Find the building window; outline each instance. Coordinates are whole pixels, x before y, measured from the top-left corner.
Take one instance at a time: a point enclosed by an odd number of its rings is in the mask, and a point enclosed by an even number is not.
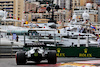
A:
[[[20,16],[20,14],[17,15]]]
[[[74,4],[77,5],[77,3]]]
[[[80,5],[80,3],[77,4]]]
[[[20,9],[19,7],[18,9]]]

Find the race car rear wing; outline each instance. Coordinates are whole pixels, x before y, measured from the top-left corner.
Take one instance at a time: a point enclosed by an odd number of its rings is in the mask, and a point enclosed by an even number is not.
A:
[[[25,46],[23,47],[47,47],[45,46],[47,45],[42,42],[35,42],[31,43],[25,43]]]

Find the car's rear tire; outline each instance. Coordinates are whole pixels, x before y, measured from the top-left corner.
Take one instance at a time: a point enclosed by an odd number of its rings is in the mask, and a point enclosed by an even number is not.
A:
[[[17,52],[16,57],[16,63],[17,65],[21,65],[26,64],[26,61],[25,52]]]
[[[57,61],[56,52],[49,52],[48,55],[47,60],[48,58],[48,63],[52,64],[56,64]]]

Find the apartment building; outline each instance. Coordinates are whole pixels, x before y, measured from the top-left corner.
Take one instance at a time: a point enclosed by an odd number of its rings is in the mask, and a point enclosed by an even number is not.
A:
[[[27,1],[25,3],[25,12],[28,12],[26,13],[31,12],[36,12],[36,9],[37,5],[32,2],[31,3]]]
[[[82,13],[83,15],[84,11],[87,11],[88,12],[90,16],[90,20],[93,22],[98,22],[98,13],[97,6],[94,2],[93,4],[93,0],[72,0],[72,12],[76,14],[77,15],[77,19],[82,18]],[[92,6],[91,10],[86,10],[86,5],[87,3],[91,3],[92,5]],[[95,10],[94,11],[94,9],[95,9]]]
[[[94,2],[91,0],[72,0],[72,4],[71,2],[72,6],[72,11],[73,13],[74,9],[77,9],[78,7],[78,9],[82,7],[84,10],[86,3],[90,2]]]
[[[63,8],[61,9],[65,8],[69,10],[71,9],[71,1],[73,0],[54,0],[54,4],[58,4],[60,8]]]
[[[62,22],[68,22],[68,19],[71,19],[71,12],[68,10],[66,10],[62,9],[64,10],[59,10],[55,12],[54,13],[54,20]],[[42,17],[43,18],[47,18],[47,19],[52,17],[52,13],[44,13]]]
[[[0,0],[0,10],[2,10],[2,9],[8,12],[7,18],[17,19],[22,20],[23,19],[23,15],[24,5],[24,0]]]
[[[98,22],[100,22],[100,6],[98,6]]]
[[[80,0],[72,0],[72,4],[71,2],[72,6],[72,12],[73,12],[75,8],[80,6]]]
[[[94,2],[99,5],[100,5],[100,0],[91,0]]]
[[[90,15],[89,18],[91,22],[98,22],[98,10],[94,10],[90,9],[92,10],[88,10],[82,9],[83,10],[79,9],[81,10],[74,10],[74,12],[77,16],[77,19],[83,18],[82,15],[84,12],[85,11]]]
[[[57,10],[59,11],[55,11],[54,14],[54,20],[62,22],[68,22],[68,19],[71,19],[71,11],[69,10]],[[52,13],[45,12],[47,13],[32,13],[24,14],[25,16],[25,20],[31,22],[33,22],[35,18],[36,19],[50,19],[52,17]],[[47,23],[47,20],[46,21]],[[37,22],[38,22],[38,21],[37,20]]]

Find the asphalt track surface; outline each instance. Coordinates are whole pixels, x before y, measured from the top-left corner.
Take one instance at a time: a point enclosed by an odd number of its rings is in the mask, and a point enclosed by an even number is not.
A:
[[[46,60],[43,61],[39,64],[37,64],[33,62],[29,62],[25,65],[16,65],[16,61],[15,58],[0,58],[0,67],[54,67],[59,67],[59,65],[57,66],[52,64],[53,65],[51,66],[51,64],[49,64],[48,64]],[[92,60],[100,60],[100,58],[57,58],[57,64],[67,63],[76,62],[74,61],[79,61]],[[62,65],[62,67],[63,67],[63,66]]]

